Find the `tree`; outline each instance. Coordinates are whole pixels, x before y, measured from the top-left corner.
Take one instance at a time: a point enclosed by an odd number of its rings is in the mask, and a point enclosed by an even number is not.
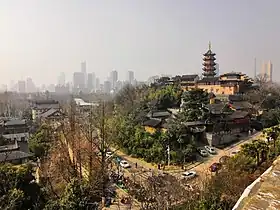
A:
[[[52,134],[50,126],[43,124],[38,130],[29,140],[29,149],[34,153],[36,157],[42,157],[46,155],[50,147],[50,143],[52,139],[51,132]]]
[[[209,100],[208,93],[204,91],[201,89],[194,89],[183,93],[182,97],[183,101],[182,108],[181,117],[186,121],[193,121],[204,120],[208,118],[208,111],[205,107],[208,103],[209,105]]]
[[[32,167],[27,165],[14,166],[9,164],[0,165],[0,205],[1,209],[13,210],[20,209],[26,210],[29,209],[42,209],[44,205],[45,201],[44,193],[42,191],[35,181],[33,175]]]

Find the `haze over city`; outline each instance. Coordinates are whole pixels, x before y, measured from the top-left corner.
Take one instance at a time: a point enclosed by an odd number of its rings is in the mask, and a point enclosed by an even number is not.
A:
[[[152,75],[169,74],[174,75],[196,73],[201,74],[202,64],[202,54],[208,49],[208,42],[212,41],[212,49],[217,55],[217,60],[221,72],[238,71],[254,76],[254,58],[257,58],[257,72],[261,71],[261,62],[271,60],[274,68],[273,79],[279,81],[279,74],[277,70],[280,64],[279,57],[280,44],[277,40],[280,36],[279,14],[280,2],[276,0],[260,1],[262,0],[233,1],[215,0],[211,1],[201,0],[184,1],[180,0],[173,1],[161,0],[107,1],[71,0],[24,0],[0,0],[0,52],[1,84],[9,84],[10,80],[18,81],[31,76],[36,85],[56,83],[60,72],[65,72],[67,81],[72,81],[74,71],[80,71],[82,61],[87,61],[87,72],[93,72],[104,81],[115,68],[119,73],[119,78],[124,80],[128,70],[134,70],[137,80],[145,80]]]

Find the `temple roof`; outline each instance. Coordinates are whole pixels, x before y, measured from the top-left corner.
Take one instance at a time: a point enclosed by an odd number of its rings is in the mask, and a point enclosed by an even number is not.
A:
[[[218,82],[219,81],[219,77],[204,77],[200,80],[198,80],[198,83],[213,82]]]

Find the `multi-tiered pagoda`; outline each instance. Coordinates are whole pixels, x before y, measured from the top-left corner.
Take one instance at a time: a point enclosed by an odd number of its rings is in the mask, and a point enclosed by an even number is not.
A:
[[[204,55],[203,62],[204,60],[203,65],[204,66],[202,70],[204,71],[203,74],[203,76],[208,78],[211,77],[215,77],[216,73],[215,70],[216,72],[216,67],[215,67],[216,65],[215,60],[216,60],[215,56],[216,54],[212,52],[211,48],[211,44],[209,41],[209,47],[208,51],[204,54],[203,53],[203,57]]]

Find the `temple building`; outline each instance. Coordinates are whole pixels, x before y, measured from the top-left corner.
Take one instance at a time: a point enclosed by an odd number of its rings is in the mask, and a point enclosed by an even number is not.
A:
[[[249,90],[252,88],[253,80],[246,75],[240,72],[231,72],[223,74],[217,76],[216,67],[216,54],[212,50],[210,42],[209,47],[206,53],[203,54],[203,66],[202,71],[203,69],[202,75],[203,75],[200,79],[198,75],[188,75],[176,76],[172,78],[159,78],[158,83],[153,85],[158,85],[158,86],[174,84],[180,84],[183,90],[187,91],[195,88],[199,88],[204,90],[217,96],[222,96],[233,95],[247,92]]]

